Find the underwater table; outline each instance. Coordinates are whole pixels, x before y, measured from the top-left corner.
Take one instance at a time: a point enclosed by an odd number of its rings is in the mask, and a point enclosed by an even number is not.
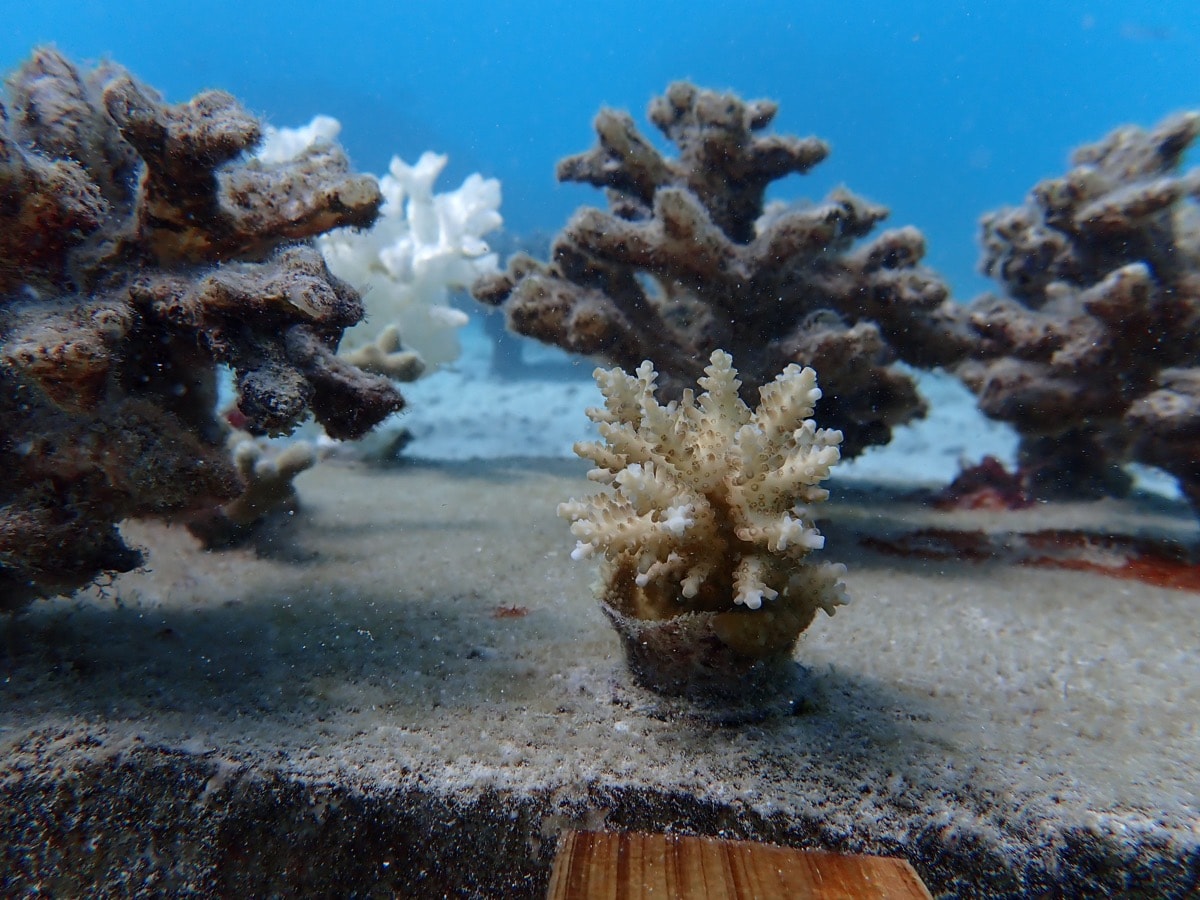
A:
[[[1196,653],[1200,584],[1176,549],[1196,544],[1196,522],[1184,505],[1149,496],[1003,512],[937,511],[904,487],[833,481],[821,522],[828,559],[846,563],[850,603],[803,634],[796,651],[805,690],[787,713],[733,721],[648,694],[629,680],[618,640],[591,594],[592,566],[569,558],[573,542],[554,505],[589,489],[581,462],[505,460],[374,469],[325,462],[297,479],[303,510],[252,548],[205,553],[183,528],[137,522],[122,526],[130,543],[149,549],[147,568],[0,622],[0,880],[16,893],[133,893],[544,896],[558,836],[570,829],[682,833],[906,859],[936,896],[1188,896],[1200,883],[1200,656]]]

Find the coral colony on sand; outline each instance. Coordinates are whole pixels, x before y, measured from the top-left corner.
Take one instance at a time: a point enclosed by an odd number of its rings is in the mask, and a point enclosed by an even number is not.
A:
[[[647,357],[653,360],[669,397],[700,376],[704,360],[718,347],[730,351],[741,365],[744,400],[790,362],[799,362],[819,370],[826,390],[825,418],[844,433],[843,455],[854,456],[870,445],[888,443],[893,428],[925,413],[912,379],[891,364],[898,353],[918,366],[940,365],[944,348],[923,338],[953,311],[945,284],[921,262],[925,241],[913,227],[889,231],[855,248],[888,211],[841,189],[819,204],[763,206],[767,185],[789,174],[806,172],[826,158],[828,147],[819,139],[761,134],[775,117],[776,105],[676,83],[650,104],[649,118],[679,150],[678,158],[665,158],[638,131],[629,114],[604,109],[594,122],[600,143],[590,152],[561,161],[558,179],[586,182],[606,189],[610,210],[582,208],[555,239],[548,263],[518,253],[504,274],[481,279],[472,290],[479,300],[505,307],[512,329],[574,352],[594,355],[631,370]]]
[[[715,350],[699,382],[700,396],[686,388],[679,400],[663,405],[655,398],[656,372],[648,360],[631,376],[619,368],[594,372],[606,404],[587,413],[598,425],[604,442],[580,442],[574,451],[596,464],[587,477],[609,487],[612,492],[560,504],[558,514],[569,520],[578,542],[573,558],[602,557],[598,594],[604,609],[622,637],[631,668],[642,682],[664,693],[751,704],[791,686],[793,645],[821,608],[830,615],[845,601],[840,564],[807,562],[808,553],[825,545],[811,518],[810,507],[829,495],[820,485],[839,458],[840,432],[818,428],[811,417],[820,394],[813,369],[791,365],[760,390],[760,404],[753,412],[739,397],[740,384],[729,354]]]
[[[517,253],[502,273],[484,238],[501,224],[499,183],[473,174],[454,192],[433,193],[447,158],[427,153],[413,166],[395,158],[383,179],[352,173],[329,116],[296,130],[267,128],[219,90],[170,106],[114,63],[84,73],[52,49],[41,49],[10,78],[0,117],[0,425],[0,610],[78,587],[141,562],[116,529],[122,518],[158,515],[182,520],[212,546],[234,540],[268,509],[296,501],[291,479],[315,459],[306,445],[267,457],[255,437],[286,435],[311,415],[332,439],[357,439],[404,404],[393,384],[455,357],[463,314],[449,306],[450,292],[468,285],[479,300],[504,307],[513,330],[622,367],[597,373],[607,407],[590,412],[606,442],[578,445],[612,495],[561,505],[580,541],[577,555],[603,555],[601,597],[641,678],[665,692],[763,692],[816,612],[841,603],[837,566],[807,564],[806,553],[822,545],[807,509],[827,494],[819,485],[841,454],[852,457],[925,411],[912,377],[892,363],[951,369],[977,393],[982,410],[1019,431],[1021,471],[1009,486],[995,464],[958,487],[966,502],[1019,504],[1046,495],[1121,493],[1129,482],[1120,466],[1132,460],[1165,469],[1200,511],[1200,169],[1181,172],[1181,159],[1200,133],[1200,114],[1176,115],[1150,131],[1127,127],[1076,153],[1070,173],[1038,184],[1023,205],[984,218],[984,267],[1008,292],[960,306],[922,261],[924,238],[912,227],[869,236],[888,211],[841,188],[818,204],[764,203],[771,182],[812,169],[829,154],[822,140],[767,134],[777,106],[676,83],[650,104],[649,119],[679,150],[673,159],[653,148],[626,113],[602,110],[594,149],[560,161],[557,177],[605,188],[609,209],[581,208],[554,241],[547,263]],[[231,369],[236,407],[217,415],[217,381]],[[825,431],[810,420],[817,392],[811,365],[823,374]]]
[[[52,49],[41,49],[10,78],[0,129],[0,418],[5,438],[0,448],[0,607],[12,609],[36,597],[71,591],[106,573],[126,571],[139,564],[141,555],[123,542],[116,525],[128,516],[184,516],[234,501],[253,487],[238,473],[262,472],[253,499],[229,507],[235,516],[256,507],[268,493],[286,494],[271,473],[245,459],[235,464],[225,446],[230,427],[215,413],[218,368],[234,371],[238,426],[257,434],[285,435],[310,414],[334,437],[357,438],[403,405],[390,379],[362,371],[335,355],[343,331],[363,317],[359,294],[331,274],[311,238],[334,228],[371,226],[382,200],[375,180],[352,174],[338,144],[322,141],[281,162],[250,157],[263,126],[224,91],[205,91],[186,104],[168,105],[114,63],[84,73]],[[281,469],[294,472],[305,460],[289,459]]]
[[[1004,284],[1008,298],[983,297],[961,311],[971,338],[962,348],[967,358],[955,371],[976,392],[983,413],[1012,424],[1021,435],[1020,465],[1031,492],[1038,496],[1120,494],[1130,483],[1120,464],[1132,460],[1161,468],[1176,477],[1186,498],[1200,512],[1200,208],[1200,168],[1180,173],[1181,160],[1200,132],[1200,113],[1173,116],[1152,130],[1126,127],[1075,153],[1070,173],[1038,183],[1022,206],[993,213],[983,218],[984,271]]]

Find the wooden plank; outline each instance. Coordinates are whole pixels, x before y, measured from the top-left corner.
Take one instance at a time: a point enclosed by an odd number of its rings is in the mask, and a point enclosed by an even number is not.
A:
[[[909,863],[901,859],[812,851],[751,842],[666,834],[571,831],[560,838],[547,897],[551,900],[633,900],[675,898],[682,900],[862,900],[930,900],[931,895]]]

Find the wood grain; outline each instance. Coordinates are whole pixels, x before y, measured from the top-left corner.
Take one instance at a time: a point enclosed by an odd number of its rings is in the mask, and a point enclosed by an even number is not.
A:
[[[632,900],[674,898],[684,900],[845,900],[928,898],[932,897],[907,860],[804,850],[751,842],[666,834],[603,832],[566,832],[560,839],[547,896],[551,900]]]

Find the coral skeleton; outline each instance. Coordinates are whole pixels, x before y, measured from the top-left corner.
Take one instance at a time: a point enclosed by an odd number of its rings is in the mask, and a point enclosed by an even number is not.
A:
[[[334,229],[316,240],[331,271],[362,293],[367,317],[347,332],[342,344],[343,358],[357,366],[399,381],[410,381],[459,357],[457,330],[468,322],[466,314],[450,305],[452,292],[467,290],[477,279],[498,272],[498,256],[490,250],[485,236],[502,227],[500,182],[473,172],[454,191],[435,193],[433,186],[449,161],[447,156],[426,151],[414,165],[393,156],[387,174],[377,180],[384,201],[373,227]],[[342,126],[330,116],[317,116],[306,126],[295,129],[271,129],[258,152],[260,159],[285,160],[336,138]]]
[[[923,415],[925,408],[912,379],[890,363],[899,357],[922,368],[941,364],[947,349],[944,332],[955,323],[946,285],[921,263],[925,240],[915,228],[891,229],[856,247],[889,212],[841,188],[820,203],[764,204],[767,186],[791,173],[806,174],[829,154],[821,140],[763,133],[776,114],[776,105],[675,83],[649,106],[649,119],[679,150],[678,158],[663,157],[640,132],[627,113],[603,109],[594,123],[600,141],[592,151],[560,161],[557,178],[605,188],[610,209],[580,208],[555,240],[547,263],[517,253],[503,274],[482,278],[472,290],[478,300],[503,307],[513,331],[633,370],[644,357],[654,360],[666,396],[675,397],[698,377],[704,360],[717,348],[726,348],[740,361],[745,399],[789,363],[808,364],[820,371],[826,390],[825,419],[844,433],[843,454],[851,458],[870,445],[888,443],[892,428]]]
[[[105,573],[129,571],[142,556],[124,543],[116,526],[123,519],[142,516],[186,517],[242,496],[247,488],[225,446],[228,427],[216,412],[218,375],[231,369],[239,426],[257,435],[286,435],[311,414],[333,437],[358,438],[404,404],[389,379],[362,371],[335,355],[343,331],[363,317],[359,294],[331,273],[310,239],[334,227],[370,227],[382,200],[375,180],[353,174],[338,144],[322,141],[283,161],[252,157],[263,126],[226,92],[206,91],[185,104],[169,105],[115,63],[84,72],[52,49],[41,49],[10,77],[0,120],[0,464],[7,476],[0,488],[0,609],[15,609],[34,598],[72,591]]]
[[[841,564],[807,562],[808,553],[825,546],[810,509],[829,495],[820,485],[839,458],[840,431],[818,428],[811,416],[820,394],[813,369],[792,364],[760,391],[760,405],[753,411],[742,401],[730,354],[717,350],[699,381],[702,394],[687,388],[679,400],[662,405],[655,396],[657,374],[648,360],[631,376],[619,368],[594,372],[606,405],[588,410],[604,441],[577,443],[575,453],[596,463],[588,478],[610,488],[612,492],[560,504],[557,514],[569,520],[578,542],[572,558],[602,557],[598,595],[624,639],[632,668],[646,683],[668,693],[753,691],[756,677],[789,661],[797,638],[821,609],[831,615],[845,600]]]

